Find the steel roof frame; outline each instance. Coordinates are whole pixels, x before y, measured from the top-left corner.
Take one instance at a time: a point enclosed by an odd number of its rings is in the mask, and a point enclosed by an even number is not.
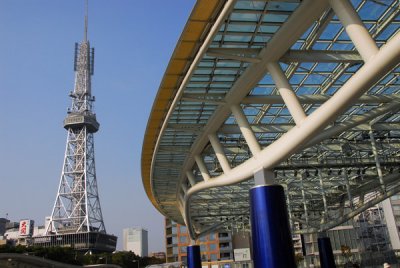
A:
[[[152,113],[146,133],[158,127],[158,136],[151,135],[153,142],[145,140],[142,157],[143,182],[150,200],[165,215],[181,223],[185,222],[193,239],[211,230],[234,224],[232,219],[247,221],[248,206],[246,193],[252,184],[248,182],[256,171],[263,168],[275,170],[275,181],[285,186],[292,221],[303,222],[305,228],[298,232],[314,232],[328,229],[353,217],[351,212],[335,218],[326,212],[328,207],[337,209],[351,205],[357,211],[398,192],[400,185],[397,181],[398,162],[400,134],[399,127],[398,69],[400,40],[398,16],[400,12],[396,0],[386,4],[381,10],[375,6],[376,13],[381,12],[376,19],[359,17],[372,3],[360,0],[354,8],[347,0],[327,1],[296,1],[280,4],[267,1],[239,1],[213,1],[207,28],[197,37],[200,42],[197,50],[187,61],[179,84],[171,94],[169,105],[162,108],[165,116],[155,118]],[[191,17],[196,15],[204,2],[198,1]],[[331,38],[325,39],[331,28],[339,27]],[[363,203],[364,196],[375,192],[374,198]],[[156,99],[153,111],[160,110],[160,100]],[[272,18],[286,18],[281,22],[268,22]],[[269,26],[278,31],[266,35]],[[326,46],[316,51],[315,46]],[[159,93],[167,89],[162,86]],[[304,94],[303,89],[312,90]],[[232,195],[236,201],[231,203]]]

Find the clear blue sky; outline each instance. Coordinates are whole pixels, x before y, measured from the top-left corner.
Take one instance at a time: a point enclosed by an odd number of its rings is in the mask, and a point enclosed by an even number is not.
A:
[[[10,220],[33,219],[36,225],[43,225],[45,216],[50,215],[56,195],[62,167],[67,133],[63,128],[62,123],[70,103],[68,96],[74,85],[73,58],[75,42],[80,42],[83,37],[84,0],[0,0],[0,217],[5,217],[7,212]],[[163,218],[149,202],[142,186],[140,163],[142,143],[149,114],[163,74],[180,35],[194,4],[195,0],[160,0],[146,1],[124,0],[89,0],[89,39],[95,50],[95,73],[92,79],[92,91],[96,98],[95,109],[101,130],[95,134],[96,165],[100,199],[107,232],[119,235],[118,247],[121,248],[123,227],[142,226],[149,230],[149,251],[165,251],[164,241]]]

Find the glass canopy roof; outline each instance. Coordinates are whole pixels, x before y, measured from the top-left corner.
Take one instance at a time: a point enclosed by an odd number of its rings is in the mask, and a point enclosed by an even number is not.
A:
[[[177,222],[188,224],[193,238],[207,231],[218,228],[247,228],[249,221],[248,191],[255,184],[252,176],[244,175],[236,181],[222,179],[249,163],[281,153],[279,147],[268,154],[257,154],[243,130],[246,125],[263,152],[278,140],[288,139],[286,134],[301,125],[294,117],[271,72],[264,66],[271,61],[282,70],[304,113],[305,118],[318,114],[323,106],[365,68],[368,62],[359,52],[342,21],[326,0],[307,8],[311,1],[258,1],[240,0],[234,1],[198,0],[179,41],[164,76],[149,119],[142,154],[142,167],[143,183],[149,198],[160,212]],[[314,232],[323,228],[331,228],[351,218],[355,212],[364,210],[371,204],[394,194],[400,190],[400,153],[399,54],[394,52],[391,65],[374,77],[368,88],[361,88],[359,96],[353,97],[347,106],[306,140],[268,167],[274,174],[276,181],[285,187],[291,223],[301,222],[305,229],[298,232]],[[391,40],[398,39],[400,26],[400,5],[398,1],[360,0],[350,1],[354,13],[358,15],[377,48],[381,48]],[[233,105],[239,105],[246,121],[243,125],[234,110]]]

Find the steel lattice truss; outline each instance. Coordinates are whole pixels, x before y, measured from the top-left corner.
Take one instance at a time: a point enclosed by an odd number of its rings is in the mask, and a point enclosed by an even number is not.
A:
[[[192,238],[214,229],[224,227],[247,228],[249,211],[248,190],[254,185],[253,174],[263,168],[271,170],[276,182],[285,186],[291,222],[301,223],[302,229],[298,232],[313,232],[326,230],[350,219],[358,213],[400,191],[400,116],[399,112],[400,6],[398,1],[350,1],[345,0],[295,1],[198,1],[175,50],[164,77],[149,120],[142,155],[143,182],[149,198],[162,213],[176,221],[188,225]]]
[[[94,140],[93,133],[98,130],[99,124],[96,119],[96,115],[92,111],[94,99],[91,94],[91,76],[93,73],[93,62],[94,52],[90,49],[90,45],[86,38],[81,44],[76,46],[75,65],[76,74],[74,91],[70,95],[72,103],[67,116],[64,122],[64,126],[68,132],[64,162],[58,191],[49,225],[46,231],[46,234],[102,232],[106,233],[99,200],[95,168],[94,145]]]

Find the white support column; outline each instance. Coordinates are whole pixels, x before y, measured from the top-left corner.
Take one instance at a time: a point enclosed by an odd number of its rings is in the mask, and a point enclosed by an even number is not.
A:
[[[265,169],[261,168],[263,169],[258,170],[255,172],[254,173],[254,181],[255,185],[272,185],[276,184],[274,171]]]
[[[307,227],[309,227],[309,222],[308,209],[306,199],[304,187],[303,179],[305,175],[304,173],[302,174],[300,174],[301,190],[303,205],[303,207],[305,215],[305,219]]]
[[[178,198],[177,200],[178,206],[182,215],[183,215],[184,211],[185,211],[184,208],[184,200],[185,200],[184,196],[181,191],[178,194]]]
[[[378,48],[375,42],[372,38],[352,5],[349,0],[329,0],[331,6],[340,20],[344,27],[347,33],[365,62],[367,61],[378,52]]]
[[[188,189],[186,185],[184,184],[186,183],[182,183],[181,186],[181,188],[184,194],[186,194],[186,193]]]
[[[289,184],[285,185],[283,185],[285,190],[286,190],[286,198],[288,213],[289,221],[291,225],[292,229],[293,232],[295,229],[294,223],[293,220],[292,212],[291,207],[291,203],[289,191]]]
[[[282,70],[279,64],[275,62],[271,62],[266,64],[267,68],[275,83],[283,100],[286,105],[296,124],[298,125],[307,117],[296,95],[288,81],[287,77]]]
[[[231,169],[230,164],[227,158],[223,148],[216,134],[214,133],[213,133],[209,135],[209,139],[212,146],[219,162],[221,166],[224,173],[228,173]]]
[[[195,177],[193,173],[191,172],[193,171],[187,171],[186,174],[190,184],[191,184],[192,187],[196,184]]]
[[[179,192],[179,194],[178,198],[179,196],[178,203],[180,203],[181,206],[183,206],[184,202],[185,199],[183,194],[181,193],[183,192]]]
[[[351,210],[352,208],[353,210],[353,199],[351,194],[349,180],[348,181],[348,176],[346,168],[342,168],[343,177],[345,181],[345,184],[348,198]]]
[[[196,163],[199,168],[200,171],[204,180],[204,181],[208,181],[210,178],[210,176],[207,168],[205,164],[203,159],[198,155],[196,155],[195,158]]]
[[[261,150],[261,148],[253,131],[252,130],[250,125],[240,105],[232,105],[231,108],[232,112],[234,116],[247,143],[249,147],[252,154],[254,155],[258,154]]]
[[[371,128],[369,132],[369,136],[370,136],[372,150],[374,157],[376,165],[376,167],[382,193],[384,193],[386,192],[386,188],[384,183],[382,170],[381,167],[378,154],[375,140],[372,128]]]
[[[326,194],[324,186],[322,174],[322,170],[320,169],[318,169],[319,182],[320,182],[322,198],[323,202],[324,210],[323,224],[327,222],[328,218],[328,207],[327,203]]]

